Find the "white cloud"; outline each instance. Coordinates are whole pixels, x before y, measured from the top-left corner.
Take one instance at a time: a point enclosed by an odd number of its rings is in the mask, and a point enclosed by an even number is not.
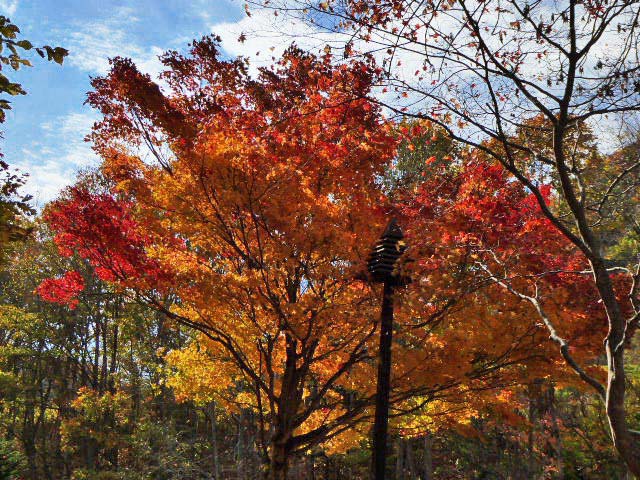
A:
[[[30,172],[30,176],[25,190],[34,195],[36,206],[41,207],[56,196],[63,188],[72,183],[78,170],[84,168],[97,165],[97,158],[84,138],[90,132],[91,128],[97,117],[91,111],[86,112],[73,112],[52,122],[47,122],[41,125],[43,132],[43,141],[22,150],[22,161],[15,162],[15,166],[24,172]]]
[[[41,208],[58,195],[63,188],[70,183],[73,178],[74,172],[64,167],[57,161],[52,160],[48,160],[36,166],[27,166],[17,165],[22,170],[31,170],[25,189],[34,197],[34,204],[36,208]]]
[[[163,69],[158,57],[164,50],[154,45],[142,46],[137,43],[131,34],[134,28],[141,28],[139,24],[140,20],[135,16],[130,8],[122,7],[115,10],[111,17],[75,25],[72,31],[67,34],[65,45],[70,51],[68,63],[88,73],[101,75],[107,73],[109,66],[108,59],[117,56],[130,57],[145,72],[155,76]]]
[[[18,6],[18,0],[0,0],[0,13],[4,14],[5,15],[10,16],[14,15],[17,10]]]

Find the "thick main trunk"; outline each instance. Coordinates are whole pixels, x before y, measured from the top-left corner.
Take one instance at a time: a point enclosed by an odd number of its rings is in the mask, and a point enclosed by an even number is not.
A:
[[[607,416],[614,445],[621,457],[635,476],[640,478],[640,437],[629,429],[625,405],[626,383],[624,364],[626,320],[622,313],[613,288],[610,277],[603,263],[592,263],[596,285],[604,304],[609,324],[609,331],[605,343],[605,349],[607,357],[608,376],[605,403]]]
[[[285,369],[282,378],[277,413],[274,417],[273,433],[271,437],[269,451],[269,466],[266,478],[270,480],[286,480],[288,472],[289,463],[293,448],[291,444],[293,433],[296,427],[295,418],[301,404],[303,390],[302,386],[306,373],[304,367],[299,368],[297,364],[301,358],[297,351],[298,347],[298,342],[293,336],[285,333],[286,349]]]
[[[633,475],[640,479],[640,437],[631,432],[627,424],[626,411],[624,404],[625,392],[625,384],[624,375],[619,375],[624,368],[623,350],[619,349],[617,353],[609,340],[606,344],[607,359],[609,366],[606,401],[606,411],[612,437],[615,447]]]
[[[287,480],[289,463],[289,453],[286,443],[276,442],[271,446],[270,457],[270,463],[267,476],[267,480]]]

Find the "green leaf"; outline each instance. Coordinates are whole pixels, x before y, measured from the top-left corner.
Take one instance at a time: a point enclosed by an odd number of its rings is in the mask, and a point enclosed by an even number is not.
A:
[[[64,57],[65,58],[68,54],[68,50],[65,49],[61,47],[56,47],[53,51],[52,57],[55,62],[61,65],[63,64]]]
[[[14,39],[19,32],[20,32],[19,28],[15,25],[8,23],[0,28],[0,35],[4,36],[5,38]]]
[[[16,43],[16,45],[25,50],[31,50],[33,47],[32,43],[30,41],[26,40],[21,40]]]
[[[0,92],[4,92],[10,95],[19,95],[27,93],[22,89],[20,84],[10,82],[7,77],[0,73]]]

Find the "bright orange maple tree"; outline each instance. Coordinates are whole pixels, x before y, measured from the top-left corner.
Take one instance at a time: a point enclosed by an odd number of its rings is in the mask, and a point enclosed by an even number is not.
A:
[[[366,394],[347,407],[338,383],[354,365],[369,358],[368,342],[375,330],[376,309],[369,286],[358,276],[369,249],[385,220],[378,181],[393,156],[396,141],[367,97],[372,77],[369,65],[336,66],[291,47],[275,69],[262,69],[255,80],[248,75],[244,60],[219,61],[216,40],[207,38],[194,43],[188,58],[172,51],[164,56],[166,93],[126,59],[114,59],[110,75],[94,80],[89,102],[104,114],[93,133],[94,146],[103,159],[102,172],[113,188],[99,194],[77,184],[49,208],[46,215],[63,253],[76,252],[90,261],[99,277],[115,283],[173,319],[200,331],[209,349],[220,352],[229,372],[228,383],[240,378],[254,397],[272,478],[283,477],[290,455],[342,431],[365,414],[369,401]],[[63,288],[67,277],[41,285],[41,295],[50,300],[68,302],[72,297]]]

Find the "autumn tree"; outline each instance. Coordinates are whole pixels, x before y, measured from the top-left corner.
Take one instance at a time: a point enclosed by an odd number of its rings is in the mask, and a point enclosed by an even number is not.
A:
[[[596,181],[581,151],[574,149],[571,132],[593,125],[602,126],[618,116],[633,114],[638,108],[638,3],[632,0],[610,2],[567,0],[550,5],[544,2],[496,1],[474,2],[465,0],[417,2],[400,0],[382,3],[356,0],[312,2],[304,1],[275,5],[271,2],[255,3],[286,12],[321,29],[328,29],[342,36],[345,56],[375,54],[388,75],[379,101],[398,114],[431,120],[449,132],[450,137],[489,154],[534,194],[544,214],[566,238],[580,250],[589,263],[590,280],[597,289],[606,318],[607,331],[602,338],[609,376],[604,383],[582,375],[582,367],[568,355],[567,362],[605,402],[613,442],[633,473],[640,476],[640,450],[638,433],[629,427],[625,404],[626,380],[624,354],[637,328],[636,261],[614,266],[600,226],[617,210],[609,206],[635,189],[638,163],[632,160],[615,169],[601,168]],[[535,116],[544,119],[538,133],[549,138],[544,147],[530,137],[516,134]],[[554,207],[539,186],[540,172],[555,178],[559,200]],[[548,331],[560,350],[570,349],[571,343],[550,327]],[[627,276],[625,291],[616,290],[614,277],[621,273]],[[525,298],[534,305],[540,300],[528,294]],[[624,307],[624,301],[635,305],[631,310]]]

